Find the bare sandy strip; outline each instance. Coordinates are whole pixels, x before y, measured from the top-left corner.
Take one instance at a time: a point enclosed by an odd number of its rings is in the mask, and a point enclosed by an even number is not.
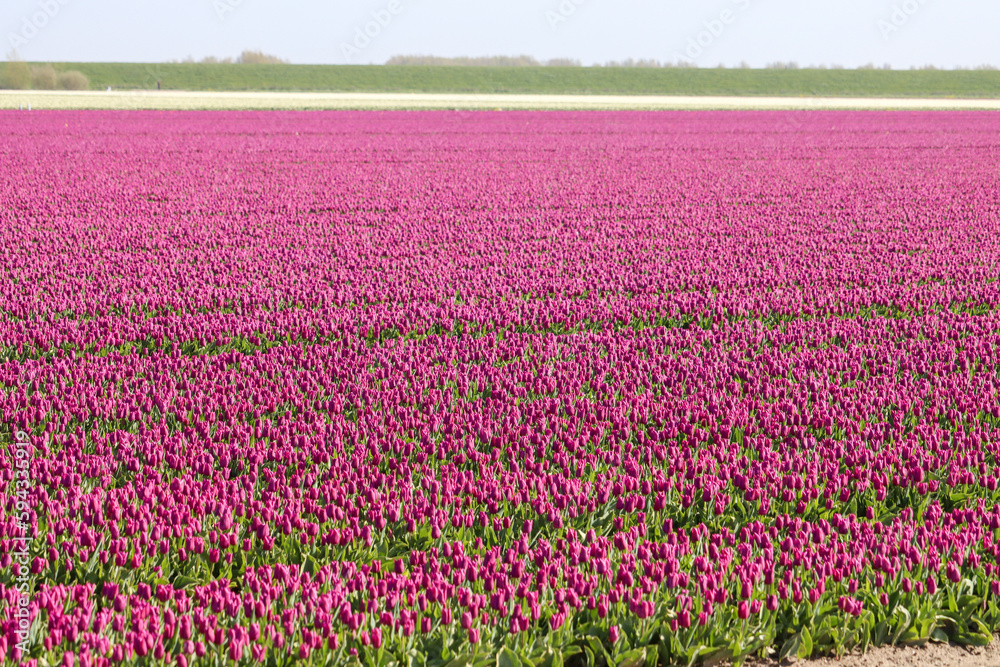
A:
[[[985,648],[929,643],[921,647],[891,647],[887,646],[871,649],[864,655],[856,653],[838,658],[826,658],[799,661],[795,664],[799,667],[1000,667],[1000,640],[994,638],[993,642]],[[778,662],[754,659],[747,662],[747,667],[778,667]]]
[[[659,95],[639,96],[607,95],[563,95],[392,93],[139,91],[0,91],[0,109],[85,109],[152,109],[175,110],[198,109],[634,109],[638,110],[733,109],[983,109],[1000,109],[1000,99],[900,98],[757,97],[751,96],[707,97]]]

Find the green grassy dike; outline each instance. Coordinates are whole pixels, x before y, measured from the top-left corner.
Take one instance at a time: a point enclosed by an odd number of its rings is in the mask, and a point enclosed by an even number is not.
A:
[[[614,94],[629,95],[879,97],[952,98],[1000,98],[1000,70],[831,70],[809,69],[785,70],[557,67],[472,67],[352,65],[277,65],[174,63],[52,63],[57,70],[79,70],[89,78],[91,89],[155,90],[159,80],[164,90],[217,91],[290,91],[557,94]]]

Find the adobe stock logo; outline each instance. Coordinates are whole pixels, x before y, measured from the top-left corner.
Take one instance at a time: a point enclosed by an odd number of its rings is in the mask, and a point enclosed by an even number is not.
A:
[[[38,5],[40,9],[29,16],[23,16],[19,33],[11,31],[8,35],[8,39],[11,49],[16,51],[33,39],[59,12],[62,6],[67,5],[70,0],[39,0]]]
[[[213,7],[220,21],[225,21],[226,15],[236,10],[243,2],[243,0],[214,0]]]
[[[883,37],[883,39],[888,40],[892,34],[896,32],[906,25],[914,15],[916,15],[923,6],[927,4],[928,0],[906,0],[899,4],[894,4],[891,13],[887,19],[881,19],[877,22],[877,26]]]
[[[687,44],[683,54],[675,52],[675,58],[679,61],[685,61],[692,64],[727,31],[728,27],[734,24],[738,20],[740,13],[750,8],[752,0],[731,0],[731,4],[735,5],[738,11],[730,9],[723,9],[717,17],[703,22],[704,30],[688,37]]]
[[[545,11],[545,18],[554,32],[559,25],[565,22],[574,14],[579,6],[583,4],[585,0],[562,0],[556,11],[552,10]]]
[[[372,40],[380,35],[383,30],[391,24],[395,16],[399,15],[403,8],[400,0],[390,0],[385,8],[371,12],[372,20],[361,26],[356,26],[354,39],[351,43],[341,42],[340,47],[344,57],[351,58],[358,55],[370,44]]]

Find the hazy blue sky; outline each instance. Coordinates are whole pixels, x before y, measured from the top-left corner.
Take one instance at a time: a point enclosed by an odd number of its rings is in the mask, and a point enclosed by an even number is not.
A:
[[[870,62],[901,68],[930,64],[948,68],[1000,62],[1000,2],[989,0],[708,0],[693,2],[670,0],[189,0],[1,0],[0,27],[5,52],[16,46],[22,58],[33,61],[131,61],[160,62],[192,56],[235,56],[245,48],[260,49],[298,63],[381,63],[395,54],[474,55],[531,55],[541,59],[572,57],[589,64],[624,58],[688,59],[703,67],[746,61],[757,68],[773,61],[795,61],[801,66],[836,63],[850,68]]]

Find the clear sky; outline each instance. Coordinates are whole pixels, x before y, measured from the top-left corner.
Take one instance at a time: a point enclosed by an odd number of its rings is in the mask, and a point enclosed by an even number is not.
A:
[[[542,60],[558,57],[578,58],[584,65],[627,58],[686,59],[702,67],[733,66],[745,61],[756,68],[777,61],[856,67],[870,62],[900,68],[930,64],[945,68],[972,67],[986,63],[1000,66],[1000,3],[996,0],[707,0],[697,1],[661,0],[1,0],[0,27],[5,53],[16,47],[21,58],[31,61],[110,61],[163,62],[173,59],[236,56],[244,49],[259,49],[297,63],[382,63],[394,55],[430,54],[443,56],[530,55]]]

